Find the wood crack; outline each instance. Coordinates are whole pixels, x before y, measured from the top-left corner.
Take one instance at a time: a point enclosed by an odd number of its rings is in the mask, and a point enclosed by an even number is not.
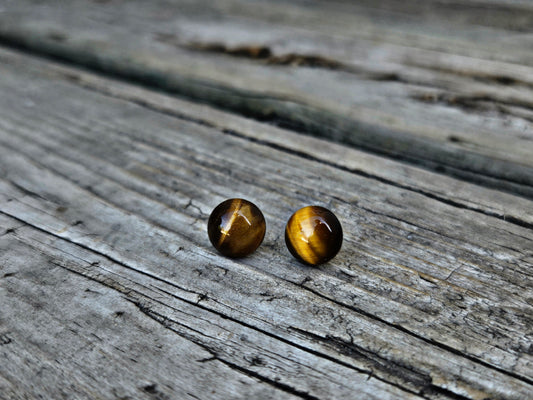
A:
[[[481,82],[506,86],[521,86],[529,88],[533,88],[533,82],[522,79],[501,73],[497,74],[491,73],[485,73],[449,68],[442,65],[434,64],[430,65],[411,61],[407,61],[407,65],[428,70],[449,74],[451,74]]]
[[[176,35],[167,33],[158,33],[154,35],[158,41],[191,50],[208,53],[223,54],[233,57],[254,60],[269,65],[316,68],[327,70],[341,71],[357,75],[365,79],[390,82],[398,82],[412,85],[436,88],[442,86],[435,82],[426,82],[402,75],[396,72],[378,72],[346,63],[336,59],[322,56],[317,54],[291,53],[275,54],[271,47],[265,44],[257,43],[232,47],[222,42],[193,42],[181,43]],[[516,86],[521,85],[533,87],[533,84],[503,75],[466,75],[469,79],[509,86]]]
[[[452,347],[429,338],[427,338],[402,326],[383,319],[375,315],[370,314],[363,310],[348,304],[346,304],[312,289],[305,285],[301,287],[320,297],[327,300],[358,313],[366,317],[380,322],[384,324],[432,345],[451,353],[469,360],[475,363],[522,381],[533,386],[533,379],[525,376],[519,375],[486,362],[475,357],[464,353]],[[352,344],[343,341],[344,344],[349,346]],[[326,342],[329,339],[325,338]]]
[[[299,390],[281,382],[267,377],[261,374],[234,363],[227,360],[221,356],[219,354],[216,349],[189,335],[185,335],[181,332],[174,329],[166,322],[166,318],[160,314],[144,306],[140,306],[134,302],[134,303],[143,314],[164,326],[166,328],[201,347],[205,350],[212,354],[212,356],[207,358],[201,359],[196,361],[201,363],[213,361],[218,361],[231,368],[243,374],[261,381],[281,390],[299,397],[306,400],[320,400],[320,399],[305,392]],[[265,333],[260,331],[258,332]]]
[[[150,278],[181,290],[195,294],[200,297],[203,294],[196,292],[183,288],[176,284],[168,281],[150,273],[137,269],[107,254],[101,252],[86,245],[71,240],[44,229],[7,212],[0,210],[0,214],[7,216],[30,227],[43,233],[47,234],[93,253],[125,268]]]
[[[452,94],[443,92],[438,94],[430,93],[421,93],[412,95],[411,98],[424,103],[433,104],[444,104],[448,106],[462,109],[466,111],[475,111],[479,112],[496,111],[505,115],[516,115],[501,106],[509,106],[518,107],[527,110],[533,110],[533,102],[526,101],[515,99],[499,99],[492,95],[488,94],[467,95],[463,94]],[[455,136],[450,136],[449,140],[456,143],[465,141]],[[533,117],[520,116],[529,121],[533,121]]]
[[[378,81],[399,82],[421,86],[433,86],[422,82],[413,80],[394,72],[380,72],[372,71],[334,59],[314,54],[294,53],[274,54],[270,46],[263,44],[252,44],[232,47],[220,42],[198,42],[180,43],[176,36],[172,34],[160,33],[156,35],[156,39],[165,43],[191,50],[210,53],[225,54],[233,57],[249,59],[258,61],[268,65],[315,68],[327,70],[340,71],[355,74],[365,79]]]
[[[173,328],[171,324],[178,324],[180,323],[167,317],[153,310],[146,304],[132,297],[132,292],[129,290],[124,290],[117,286],[105,281],[87,275],[54,261],[53,264],[83,277],[104,285],[128,296],[125,299],[135,305],[142,313],[166,328],[201,347],[212,354],[213,356],[195,361],[202,363],[217,360],[231,368],[251,377],[272,385],[275,387],[300,397],[307,400],[319,400],[318,398],[307,393],[303,392],[281,382],[264,376],[225,359],[214,349],[194,336],[183,333]],[[290,341],[248,324],[206,307],[200,306],[203,309],[223,318],[242,325],[246,327],[285,343],[328,360],[363,373],[369,373],[369,377],[371,376],[403,391],[413,394],[418,394],[394,382],[389,381],[379,377],[372,373],[361,370],[321,353],[296,344]],[[167,294],[190,304],[194,304],[188,300],[162,290]],[[157,302],[164,306],[169,307],[168,305],[155,299],[150,299],[150,301]],[[183,325],[186,329],[195,331],[190,326]],[[199,335],[203,335],[201,331],[196,331]],[[76,245],[76,243],[72,243],[67,240],[67,242]]]

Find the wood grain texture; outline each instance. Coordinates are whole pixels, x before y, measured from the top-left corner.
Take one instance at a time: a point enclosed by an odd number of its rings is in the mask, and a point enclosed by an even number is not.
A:
[[[241,372],[232,365],[217,360],[212,349],[195,343],[184,333],[178,334],[154,315],[150,314],[141,299],[123,291],[110,289],[111,281],[88,275],[89,270],[75,270],[70,265],[89,267],[98,263],[92,254],[37,230],[18,226],[17,222],[2,215],[0,221],[1,227],[12,227],[13,232],[0,238],[2,272],[0,328],[2,332],[0,374],[0,399],[45,398],[73,398],[84,399],[107,398],[166,399],[171,398],[190,399],[252,398],[271,399],[276,398],[291,399],[299,397]],[[28,259],[21,260],[24,254],[32,254]],[[204,328],[203,335],[213,334]],[[55,245],[63,246],[59,252]],[[182,307],[179,313],[187,313]]]
[[[281,129],[62,66],[3,50],[0,95],[0,298],[0,329],[2,357],[11,361],[0,364],[0,386],[8,397],[36,396],[46,391],[60,397],[67,393],[89,398],[151,397],[168,398],[302,398],[307,399],[386,398],[445,399],[528,398],[533,388],[532,333],[532,201],[462,182]],[[293,260],[283,243],[283,230],[288,217],[304,204],[324,205],[338,216],[346,233],[343,249],[333,261],[319,268],[306,267]],[[223,258],[210,246],[206,231],[207,215],[221,200],[238,196],[254,201],[264,213],[269,228],[263,244],[254,255],[238,261]],[[507,206],[513,218],[506,220]]]
[[[287,2],[283,1],[251,2],[238,0],[204,1],[121,1],[91,2],[73,0],[59,6],[47,2],[22,0],[9,3],[0,14],[0,40],[4,43],[42,53],[140,82],[243,114],[416,164],[477,183],[533,198],[533,102],[533,61],[532,56],[533,8],[528,1],[436,1],[421,2],[369,1]]]

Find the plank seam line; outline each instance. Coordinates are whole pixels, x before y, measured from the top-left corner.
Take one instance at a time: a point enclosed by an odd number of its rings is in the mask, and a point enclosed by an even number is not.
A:
[[[422,395],[402,386],[396,383],[391,382],[375,374],[371,371],[364,370],[320,352],[292,342],[289,340],[254,326],[246,322],[236,319],[217,310],[209,308],[198,303],[178,296],[163,289],[158,288],[163,292],[179,300],[200,308],[206,311],[255,331],[299,349],[314,355],[358,372],[367,375],[411,394],[418,395]],[[56,238],[95,254],[108,260],[113,263],[132,271],[185,291],[201,296],[200,293],[185,289],[163,279],[132,267],[110,256],[89,247],[48,231],[0,209],[0,214],[16,220],[38,231]],[[120,292],[116,287],[110,286],[104,282],[98,280],[94,277],[89,276],[58,263],[53,264],[58,266]],[[150,299],[159,303],[166,307],[172,308],[172,307],[155,299]],[[339,306],[345,307],[342,303],[338,303]],[[373,316],[369,314],[369,318],[373,320]],[[325,299],[330,300],[323,296],[319,296]],[[303,287],[311,292],[309,288]],[[152,309],[148,311],[155,313]],[[409,334],[409,331],[403,332]],[[366,357],[371,361],[373,359]],[[353,311],[358,312],[355,308]],[[143,294],[144,297],[149,297]]]
[[[298,134],[307,133],[309,136],[327,140],[327,135],[313,134],[313,128],[306,127],[304,122],[291,120],[275,114],[262,116],[255,113],[244,110],[237,111],[231,108],[225,108],[216,103],[204,101],[179,90],[174,90],[170,87],[158,86],[133,77],[131,78],[112,71],[102,70],[106,75],[119,80],[142,86],[148,90],[160,90],[167,94],[183,97],[197,103],[204,103],[214,108],[228,111],[239,116],[286,129]],[[147,101],[119,95],[110,91],[92,86],[70,76],[71,81],[81,87],[115,98],[125,100],[157,112],[217,129],[217,126],[204,120],[192,117],[151,104]],[[384,152],[376,147],[360,143],[356,144],[344,144],[344,145],[384,157],[428,169],[427,165],[433,163],[438,165],[439,161],[419,156],[420,161],[416,161],[411,155],[394,152]],[[239,93],[240,96],[265,100],[290,103],[303,107],[309,107],[309,105],[290,98],[282,98],[278,96],[255,95],[251,93]],[[462,166],[462,170],[490,179],[499,179],[496,175]],[[533,188],[528,182],[520,182],[514,179],[506,178],[507,182]],[[463,181],[484,186],[481,182],[455,177]],[[292,150],[271,142],[266,142],[263,144],[271,144],[290,151]],[[456,167],[440,160],[449,169],[457,169]],[[198,83],[210,86],[207,82],[202,81]],[[250,136],[243,135],[242,137],[253,140]],[[511,194],[519,195],[521,194],[511,192]],[[214,89],[220,89],[217,85]],[[337,166],[334,162],[331,166]],[[346,167],[338,166],[340,168],[348,168]],[[71,63],[76,67],[76,63]]]
[[[0,44],[35,55],[104,73],[108,76],[124,81],[128,81],[152,89],[158,89],[175,95],[179,95],[197,102],[202,102],[260,121],[271,123],[278,122],[282,126],[295,132],[306,133],[312,136],[325,136],[313,133],[318,129],[300,120],[294,120],[274,113],[266,114],[241,107],[237,109],[233,106],[224,107],[220,101],[208,101],[200,95],[196,94],[178,84],[172,85],[160,82],[157,71],[146,71],[142,73],[132,67],[126,71],[120,71],[113,65],[93,54],[88,57],[83,57],[79,54],[77,49],[65,49],[54,43],[45,42],[43,46],[39,47],[30,40],[10,32],[1,32],[0,37]],[[481,170],[470,170],[463,164],[459,170],[448,162],[443,160],[437,161],[421,158],[414,158],[408,154],[400,154],[394,151],[384,152],[379,147],[366,145],[362,142],[351,144],[362,150],[419,166],[428,169],[443,165],[451,171],[455,169],[456,173],[449,173],[457,179],[490,187],[486,180],[503,178]],[[518,190],[509,188],[509,185],[521,185],[527,190],[533,187],[531,182],[523,182],[514,177],[507,176],[497,187],[501,190],[528,198],[527,194]],[[188,82],[192,85],[208,87],[214,90],[224,90],[224,87],[202,80],[192,82],[189,78]],[[241,97],[268,99],[267,97],[241,91],[234,94]],[[303,107],[309,107],[293,100],[271,96],[272,101],[290,102]],[[472,174],[476,174],[481,178],[475,179],[457,175],[457,171],[464,171]],[[427,144],[435,147],[438,143],[431,140],[426,140]],[[474,157],[484,157],[476,153],[472,153]],[[182,80],[187,78],[182,76],[176,77]],[[469,154],[465,149],[464,154]]]

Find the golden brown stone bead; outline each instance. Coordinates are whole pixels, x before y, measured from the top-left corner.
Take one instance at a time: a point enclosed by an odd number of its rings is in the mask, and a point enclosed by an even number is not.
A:
[[[341,224],[335,215],[330,211],[325,208],[318,206],[308,206],[298,210],[292,215],[287,223],[285,231],[285,240],[288,248],[292,255],[300,261],[312,265],[318,265],[326,262],[333,258],[339,251],[342,245],[343,235]]]
[[[246,200],[245,199],[229,199],[219,204],[212,212],[209,218],[208,225],[208,235],[211,242],[218,251],[225,256],[233,258],[243,257],[248,255],[255,251],[262,242],[266,231],[266,225],[264,217],[259,208],[252,203]]]

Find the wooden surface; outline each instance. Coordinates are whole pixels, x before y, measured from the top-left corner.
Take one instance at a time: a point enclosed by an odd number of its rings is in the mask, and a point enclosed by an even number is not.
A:
[[[458,111],[454,105],[407,101],[408,82],[364,78],[358,75],[387,73],[398,48],[428,56],[437,43],[456,57],[466,57],[490,76],[507,76],[521,83],[478,79],[452,71],[454,59],[445,59],[428,82],[438,82],[446,74],[467,94],[474,83],[499,95],[528,96],[531,58],[526,50],[530,3],[514,1],[488,8],[481,27],[465,5],[463,17],[454,19],[453,7],[444,2],[425,8],[407,2],[404,10],[395,9],[394,3],[383,2],[384,11],[359,4],[360,13],[340,12],[355,7],[341,1],[320,9],[320,4],[270,2],[271,8],[223,1],[200,8],[199,2],[183,3],[179,13],[165,13],[165,3],[110,2],[53,4],[18,1],[0,9],[0,27],[3,43],[26,51],[0,50],[0,399],[50,398],[157,399],[298,399],[529,399],[533,390],[533,202],[528,199],[531,138],[528,106],[509,106],[521,115],[488,115],[476,108]],[[343,95],[367,83],[380,99],[377,111],[371,98],[361,94],[349,122],[377,128],[383,140],[403,123],[409,143],[440,144],[426,155],[432,164],[410,160],[424,167],[459,165],[447,155],[474,155],[499,172],[480,182],[486,171],[474,166],[468,178],[482,186],[395,160],[302,134],[303,116],[324,127],[323,113]],[[283,242],[283,227],[293,211],[309,203],[326,206],[338,215],[345,233],[344,247],[334,261],[317,268],[303,266],[291,257]],[[252,256],[238,260],[223,259],[210,245],[206,232],[208,214],[220,201],[241,196],[259,205],[267,220],[267,233],[263,245]],[[282,65],[282,56],[296,50],[274,50],[272,31],[279,28],[278,45],[291,45],[283,25],[296,32],[294,41],[335,51],[325,39],[334,37],[353,46],[344,56],[360,59],[349,72],[331,68]],[[382,45],[380,63],[356,57],[366,40],[358,30],[347,28],[354,17]],[[262,36],[278,62],[238,57],[238,46],[256,44]],[[285,128],[246,118],[230,111],[259,116],[245,107],[273,112]],[[295,25],[294,16],[309,15],[299,23],[310,24],[319,11],[345,17],[336,23],[322,15],[316,29]],[[407,48],[390,42],[402,31],[424,39]],[[201,105],[138,85],[154,85],[210,104]],[[500,32],[515,32],[518,41],[497,54],[490,51],[506,42]],[[167,35],[172,28],[197,49],[169,42]],[[79,64],[67,66],[26,53],[30,50]],[[414,111],[410,120],[392,106],[395,101]],[[405,73],[418,75],[419,67],[396,63]],[[308,115],[287,100],[297,97],[306,104]],[[455,28],[455,37],[438,21],[446,16]],[[443,132],[438,127],[453,110],[454,117]],[[331,119],[348,118],[346,107]],[[224,42],[224,52],[207,43]],[[99,75],[78,67],[99,67]],[[463,135],[460,140],[446,140],[448,134]],[[203,25],[207,18],[220,24]],[[286,130],[288,118],[297,121]],[[511,169],[497,169],[498,161]],[[404,22],[419,16],[415,25]],[[437,128],[426,129],[430,120]]]
[[[27,49],[138,81],[233,111],[406,161],[477,183],[533,198],[533,56],[533,3],[525,1],[420,1],[306,2],[223,0],[215,1],[96,1],[72,0],[55,7],[53,2],[22,0],[8,3],[0,15],[0,43]]]

